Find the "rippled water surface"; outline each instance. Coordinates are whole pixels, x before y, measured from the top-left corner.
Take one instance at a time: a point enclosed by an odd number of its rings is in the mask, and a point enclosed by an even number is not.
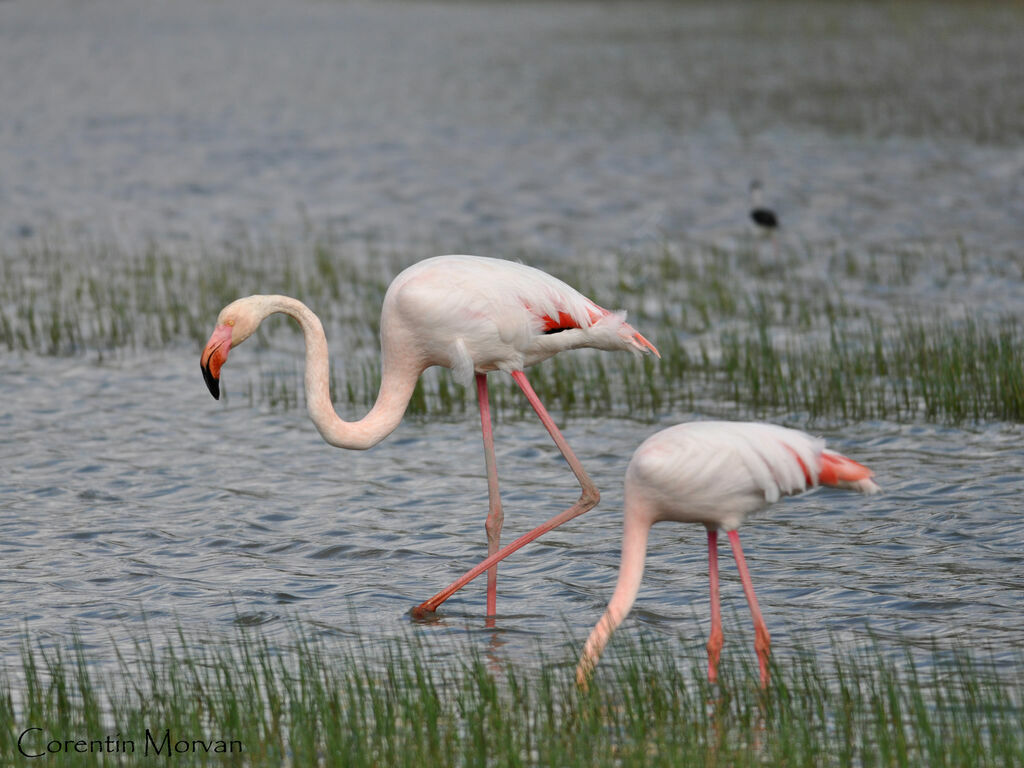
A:
[[[95,641],[128,632],[147,616],[151,627],[228,627],[237,622],[282,627],[291,615],[329,631],[385,639],[411,630],[407,611],[482,558],[486,550],[483,526],[487,503],[478,430],[473,418],[448,423],[408,422],[380,446],[365,453],[340,451],[324,445],[302,413],[270,414],[240,404],[216,408],[199,382],[194,354],[183,354],[102,366],[30,361],[4,378],[2,424],[4,576],[0,639],[9,654],[25,625],[41,635],[65,636],[76,626]],[[742,531],[760,600],[779,647],[792,636],[827,646],[830,636],[862,635],[866,624],[882,637],[899,635],[920,641],[962,633],[1003,649],[1020,648],[1024,522],[1018,504],[1024,488],[1024,456],[1020,427],[994,425],[973,430],[871,423],[827,435],[832,446],[872,465],[886,493],[875,498],[825,490],[780,503]],[[501,569],[496,641],[516,657],[564,640],[566,627],[579,639],[600,615],[614,582],[618,562],[623,474],[632,450],[658,426],[622,420],[577,420],[565,430],[603,491],[601,506],[513,556]],[[707,584],[703,528],[666,525],[654,528],[647,574],[633,620],[664,636],[697,642],[707,627]],[[509,538],[538,524],[574,499],[573,481],[539,424],[515,422],[496,428]],[[448,602],[436,624],[416,625],[421,634],[484,631],[484,584],[478,580]],[[749,637],[745,604],[730,562],[722,565],[727,624],[736,640]]]
[[[130,251],[152,242],[187,249],[240,237],[281,239],[328,231],[341,246],[382,239],[401,248],[489,247],[506,256],[535,251],[553,259],[666,238],[730,242],[747,237],[748,182],[758,176],[784,222],[783,243],[858,249],[872,243],[963,243],[983,269],[991,253],[1016,265],[1024,244],[1024,127],[1020,123],[1024,38],[1017,10],[997,7],[967,18],[964,4],[921,15],[916,8],[785,3],[769,14],[730,4],[207,2],[16,0],[0,4],[0,240],[9,255],[41,240],[113,242]],[[280,411],[246,401],[226,374],[227,405],[212,402],[199,375],[197,349],[180,344],[56,358],[0,349],[0,654],[11,658],[25,629],[45,640],[81,636],[96,646],[149,628],[229,631],[237,622],[282,632],[293,615],[315,630],[369,638],[479,636],[495,653],[518,660],[586,634],[605,607],[617,570],[623,475],[632,450],[655,429],[708,413],[666,412],[657,422],[578,417],[564,432],[604,494],[600,507],[511,557],[501,568],[497,627],[484,627],[484,583],[477,581],[447,603],[435,623],[413,623],[406,611],[475,564],[485,553],[486,488],[477,416],[405,421],[393,436],[366,453],[340,451],[324,445],[301,409]],[[886,494],[869,498],[825,490],[783,502],[744,528],[743,537],[761,605],[778,648],[873,632],[923,643],[958,633],[1007,655],[1021,651],[1024,604],[1024,449],[1020,424],[941,425],[871,422],[824,428],[830,445],[872,466]],[[708,625],[704,529],[666,525],[655,528],[642,594],[625,631],[645,630],[660,641],[698,646]],[[575,500],[575,483],[540,424],[527,418],[497,425],[497,448],[506,508],[506,541],[543,521]],[[734,567],[723,561],[727,648],[748,648],[752,635]],[[1022,285],[978,275],[979,301],[1013,313]]]
[[[613,245],[662,233],[707,236],[733,232],[745,221],[747,183],[759,176],[793,237],[869,239],[956,236],[1004,247],[1003,233],[1020,230],[1024,184],[1021,113],[1024,24],[1017,8],[974,10],[967,4],[935,9],[784,3],[757,13],[742,3],[540,4],[489,3],[197,2],[133,4],[124,0],[19,0],[0,4],[0,97],[5,116],[0,128],[0,235],[17,239],[56,225],[125,241],[221,239],[239,228],[262,234],[292,233],[311,223],[360,240],[370,234],[404,242],[414,236],[442,243],[486,242],[542,249]]]

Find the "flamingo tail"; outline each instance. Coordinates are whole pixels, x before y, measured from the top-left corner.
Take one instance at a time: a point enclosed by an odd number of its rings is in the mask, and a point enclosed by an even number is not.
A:
[[[820,484],[838,488],[852,490],[865,494],[872,494],[880,492],[880,487],[872,480],[873,472],[863,465],[836,452],[824,450],[821,455],[822,464],[819,472],[818,479]]]
[[[655,357],[660,358],[662,357],[656,347],[640,333],[634,330],[632,336],[633,343],[642,351],[646,349],[653,353]]]
[[[617,337],[627,341],[637,353],[649,351],[660,359],[661,355],[654,345],[625,321],[625,311],[612,312],[594,304],[589,310],[589,325],[585,325],[576,319],[566,311],[559,311],[556,318],[549,314],[539,315],[542,332],[546,334],[568,329],[588,327],[593,330],[604,325],[611,330]],[[526,304],[529,310],[530,305]]]

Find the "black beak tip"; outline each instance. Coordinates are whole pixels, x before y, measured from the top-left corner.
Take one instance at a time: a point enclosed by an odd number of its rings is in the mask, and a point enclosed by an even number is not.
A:
[[[205,382],[210,392],[215,399],[219,400],[220,390],[219,383],[219,379],[212,374],[207,366],[201,365],[202,370]]]

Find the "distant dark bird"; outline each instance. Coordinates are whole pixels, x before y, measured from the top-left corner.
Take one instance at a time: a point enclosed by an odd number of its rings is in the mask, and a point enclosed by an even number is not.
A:
[[[763,206],[761,201],[762,185],[757,179],[751,182],[750,188],[752,209],[750,211],[750,217],[757,226],[769,231],[776,230],[779,226],[779,221],[775,212],[771,209]]]

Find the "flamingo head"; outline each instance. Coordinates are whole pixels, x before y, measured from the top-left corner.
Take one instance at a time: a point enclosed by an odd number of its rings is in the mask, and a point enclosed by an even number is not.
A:
[[[253,334],[266,314],[263,307],[265,296],[251,296],[234,301],[225,307],[219,314],[216,327],[203,350],[200,363],[205,382],[214,398],[219,399],[220,389],[219,384],[220,370],[227,360],[230,349],[240,344]]]

